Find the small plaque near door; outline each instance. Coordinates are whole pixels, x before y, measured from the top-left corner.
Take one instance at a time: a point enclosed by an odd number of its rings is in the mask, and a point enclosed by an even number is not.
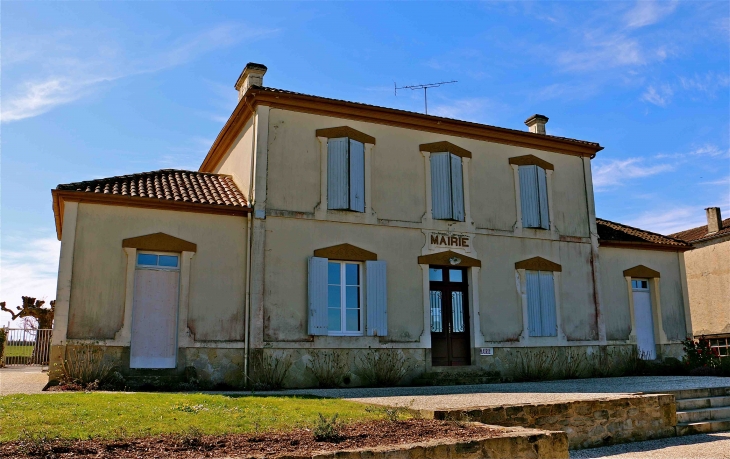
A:
[[[494,354],[494,348],[488,347],[490,348],[480,348],[480,355],[483,356],[493,356]]]

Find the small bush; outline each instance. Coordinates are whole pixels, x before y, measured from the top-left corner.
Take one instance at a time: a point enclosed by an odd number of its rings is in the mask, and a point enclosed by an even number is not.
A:
[[[691,375],[693,370],[704,367],[707,368],[719,368],[721,364],[720,360],[719,349],[711,347],[710,341],[703,336],[698,339],[688,338],[682,341],[683,346],[685,353],[683,360],[685,365],[689,368]]]
[[[68,356],[60,365],[62,385],[78,385],[87,390],[94,390],[98,389],[99,385],[107,379],[112,372],[114,367],[112,363],[105,361],[103,348],[97,345],[89,344],[84,344],[79,346],[69,347]]]
[[[587,365],[588,363],[584,348],[567,348],[565,352],[560,355],[557,360],[554,368],[552,376],[558,379],[574,379],[584,377],[587,372]]]
[[[252,389],[257,390],[280,390],[284,388],[284,381],[288,372],[292,365],[292,361],[289,356],[281,358],[271,354],[267,355],[260,350],[252,354],[251,362],[252,366],[252,375],[250,378]]]
[[[411,363],[407,361],[402,352],[392,349],[383,349],[377,350],[371,349],[362,353],[358,358],[356,368],[354,372],[361,380],[364,385],[379,387],[386,387],[395,386],[400,383],[412,368]]]
[[[343,381],[349,374],[349,370],[346,357],[341,351],[322,351],[313,353],[310,361],[307,365],[307,369],[316,378],[319,388],[328,388],[339,387]]]
[[[5,344],[7,337],[7,332],[5,328],[0,327],[0,367],[1,369],[4,365],[4,354]]]
[[[558,353],[556,349],[549,348],[547,349],[522,349],[516,352],[516,356],[514,360],[514,364],[510,373],[510,378],[514,381],[535,381],[553,379],[555,374],[555,365],[558,359]]]
[[[338,414],[334,414],[330,420],[320,413],[318,415],[318,419],[313,429],[313,433],[315,440],[320,441],[334,442],[339,441],[342,437],[341,433],[342,425],[338,418]]]
[[[407,408],[399,407],[390,407],[384,406],[380,407],[372,406],[366,408],[366,412],[371,413],[381,414],[385,420],[392,422],[396,422],[400,420],[401,416],[405,416],[408,412]]]

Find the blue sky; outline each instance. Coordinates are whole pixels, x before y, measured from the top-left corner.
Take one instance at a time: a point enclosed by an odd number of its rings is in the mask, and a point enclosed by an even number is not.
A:
[[[429,92],[429,113],[523,130],[525,118],[537,112],[549,116],[548,133],[599,142],[606,148],[592,161],[598,216],[665,233],[703,224],[705,207],[719,205],[730,216],[730,44],[730,3],[718,1],[568,2],[321,3],[177,2],[2,2],[1,97],[0,298],[15,306],[23,293],[53,299],[59,246],[55,238],[50,189],[61,183],[163,168],[197,168],[237,101],[233,84],[248,60],[268,65],[265,85],[301,92],[421,112],[422,93],[403,91],[393,95],[393,86],[457,79],[459,82]]]

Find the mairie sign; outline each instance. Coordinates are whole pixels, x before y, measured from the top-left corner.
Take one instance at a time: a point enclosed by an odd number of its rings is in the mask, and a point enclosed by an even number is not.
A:
[[[467,234],[445,233],[433,232],[427,234],[430,249],[431,248],[451,248],[449,249],[459,248],[467,251],[471,251],[471,236]]]

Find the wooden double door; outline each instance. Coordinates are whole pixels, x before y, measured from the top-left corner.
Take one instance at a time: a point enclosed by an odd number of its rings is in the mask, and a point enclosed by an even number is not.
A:
[[[471,352],[469,322],[467,270],[463,268],[458,268],[431,266],[429,270],[430,293],[432,366],[462,366],[471,364]]]

